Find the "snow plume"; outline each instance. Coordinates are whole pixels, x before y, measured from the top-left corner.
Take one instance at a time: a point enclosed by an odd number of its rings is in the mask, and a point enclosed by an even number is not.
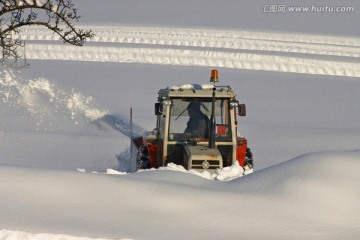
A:
[[[110,114],[106,114],[102,117],[98,119],[111,127],[115,130],[121,133],[130,138],[141,136],[143,136],[145,132],[145,130],[141,127],[135,124],[130,125],[130,121],[129,121],[123,118],[122,116]]]
[[[61,90],[53,83],[47,79],[43,78],[39,78],[34,80],[23,80],[15,75],[12,70],[7,70],[5,69],[1,71],[0,80],[0,96],[3,102],[8,104],[11,107],[15,107],[19,108],[23,107],[27,109],[30,114],[42,122],[45,118],[50,119],[54,118],[55,115],[68,116],[78,124],[79,119],[85,119],[85,121],[94,121],[104,116],[108,112],[106,111],[100,110],[96,107],[93,99],[73,90],[71,93]]]
[[[78,92],[74,92],[68,97],[66,106],[67,108],[71,113],[71,118],[75,120],[77,115],[82,115],[86,117],[86,119],[88,119],[92,121],[99,119],[104,116],[107,113],[96,108],[92,107],[93,99],[92,97],[87,97]]]

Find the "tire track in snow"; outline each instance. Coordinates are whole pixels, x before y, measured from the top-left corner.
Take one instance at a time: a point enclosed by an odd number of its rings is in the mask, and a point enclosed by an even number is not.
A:
[[[190,66],[205,66],[242,69],[286,72],[354,77],[360,76],[360,66],[357,59],[360,55],[360,39],[353,38],[276,33],[268,33],[244,31],[233,31],[202,29],[180,29],[136,27],[90,27],[96,34],[90,45],[80,48],[75,48],[71,46],[28,44],[26,49],[27,57],[31,59],[42,59],[111,62],[138,63]],[[37,28],[28,28],[22,36],[22,40],[31,40],[45,43],[50,40],[56,40],[58,37],[45,29]],[[294,53],[295,57],[286,57],[283,53]],[[304,54],[316,55],[318,59],[310,58]],[[110,47],[110,43],[116,43],[121,45]],[[132,47],[124,47],[120,44],[127,44]],[[330,60],[337,56],[336,61]],[[354,60],[349,62],[349,56]],[[240,52],[245,49],[247,53]]]
[[[65,45],[51,45],[27,44],[26,49],[28,58],[43,60],[43,59],[100,62],[137,63],[168,65],[212,67],[231,68],[251,70],[257,70],[311,74],[326,75],[331,75],[351,77],[360,77],[360,63],[354,63],[290,57],[242,53],[238,53],[214,51],[186,50],[180,49],[142,48],[106,47],[101,47],[87,46],[82,48]]]
[[[94,27],[90,28],[97,34],[92,38],[90,42],[107,43],[116,43],[139,44],[193,47],[216,48],[244,50],[271,51],[293,53],[312,54],[336,56],[349,57],[360,57],[360,39],[356,38],[352,38],[325,36],[320,36],[301,34],[270,33],[243,31],[234,31],[203,29],[184,29],[131,27]],[[22,40],[60,40],[58,36],[43,28],[31,28],[24,31],[22,36]]]
[[[271,33],[265,33],[245,31],[237,31],[186,29],[152,28],[140,29],[126,28],[121,28],[109,30],[101,28],[94,28],[98,35],[94,37],[93,42],[123,43],[136,44],[163,45],[193,47],[233,49],[240,50],[267,51],[323,55],[349,57],[360,57],[360,39],[323,36],[318,36],[295,34]]]

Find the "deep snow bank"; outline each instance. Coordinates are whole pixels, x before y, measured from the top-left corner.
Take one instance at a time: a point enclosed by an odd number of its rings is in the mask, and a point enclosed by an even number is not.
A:
[[[350,152],[328,152],[308,154],[229,182],[211,181],[184,173],[171,171],[150,171],[125,175],[113,175],[17,168],[1,165],[0,170],[0,195],[2,196],[0,208],[0,220],[4,229],[19,230],[35,233],[42,232],[67,234],[74,236],[86,236],[114,238],[161,239],[238,239],[240,235],[245,238],[265,239],[282,239],[311,237],[313,239],[355,239],[360,237],[360,208],[357,204],[360,200],[360,192],[358,188],[360,165],[360,150]],[[183,231],[183,229],[194,229],[195,225],[198,231]]]

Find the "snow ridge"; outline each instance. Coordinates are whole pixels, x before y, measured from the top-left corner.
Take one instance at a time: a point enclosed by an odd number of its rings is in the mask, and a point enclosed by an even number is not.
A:
[[[28,28],[22,35],[22,40],[31,40],[32,44],[27,44],[26,53],[28,58],[39,59],[108,62],[158,64],[163,65],[196,66],[206,67],[211,66],[226,68],[311,74],[356,77],[360,77],[360,64],[358,60],[360,56],[360,39],[353,38],[296,34],[268,33],[245,31],[201,29],[182,29],[139,27],[95,27],[90,27],[96,34],[89,44],[81,48],[64,45],[56,45],[46,41],[57,40],[57,36],[46,30],[39,28]]]
[[[108,27],[92,26],[91,28],[96,34],[89,42],[106,43],[116,43],[139,44],[191,47],[213,48],[247,50],[286,52],[352,57],[360,57],[360,39],[356,38],[352,38],[325,36],[320,36],[301,34],[277,33],[269,33],[250,31],[219,30],[211,29],[191,29],[181,28],[181,29],[141,27]],[[21,40],[61,40],[58,36],[53,34],[47,29],[34,27],[24,30]]]
[[[141,48],[107,47],[91,47],[93,46],[78,48],[79,47],[54,45],[50,47],[45,45],[27,44],[27,51],[29,58],[36,59],[66,60],[77,61],[113,62],[124,63],[138,63],[167,65],[190,66],[196,66],[203,67],[216,66],[220,68],[230,68],[252,70],[272,71],[324,75],[330,75],[352,77],[360,77],[360,63],[350,63],[338,61],[332,61],[291,57],[253,54],[249,53],[238,53],[214,51],[185,50],[179,49]]]

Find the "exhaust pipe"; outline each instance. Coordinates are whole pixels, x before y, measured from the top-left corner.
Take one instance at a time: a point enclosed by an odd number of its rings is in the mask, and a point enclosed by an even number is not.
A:
[[[210,122],[210,128],[209,141],[209,145],[208,143],[209,148],[215,148],[216,129],[216,125],[215,110],[215,93],[216,89],[214,86],[212,96],[212,106]]]
[[[210,82],[212,82],[214,84],[212,96],[212,106],[210,122],[210,127],[209,142],[208,147],[214,149],[215,147],[216,129],[215,107],[215,100],[216,102],[215,95],[216,90],[215,83],[219,81],[218,74],[218,70],[213,70],[211,71],[211,75]]]

